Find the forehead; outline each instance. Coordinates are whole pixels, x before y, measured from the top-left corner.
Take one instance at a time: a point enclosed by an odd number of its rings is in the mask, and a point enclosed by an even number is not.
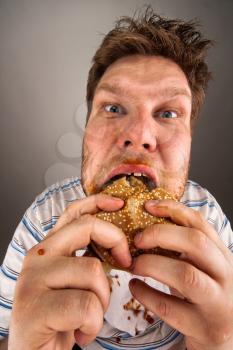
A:
[[[102,90],[109,92],[120,94],[121,93],[130,92],[133,86],[134,91],[144,89],[149,93],[153,91],[153,95],[156,91],[166,94],[166,91],[172,89],[175,93],[182,90],[186,95],[191,97],[191,91],[186,76],[180,67],[173,61],[160,56],[147,56],[136,55],[132,56],[127,56],[116,61],[108,67],[98,84],[95,92],[98,93]]]

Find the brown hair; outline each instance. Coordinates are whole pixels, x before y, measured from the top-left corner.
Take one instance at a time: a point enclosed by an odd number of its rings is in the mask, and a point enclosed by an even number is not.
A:
[[[91,68],[88,76],[86,100],[88,109],[87,121],[91,111],[95,90],[99,81],[108,67],[117,60],[123,57],[136,54],[161,56],[171,59],[179,65],[185,74],[189,83],[192,93],[192,112],[191,119],[193,124],[197,117],[204,101],[205,93],[211,74],[205,61],[207,50],[214,42],[204,38],[198,28],[198,23],[194,21],[190,21],[186,22],[179,19],[170,19],[164,18],[155,13],[149,5],[144,12],[136,17],[136,13],[133,17],[123,17],[118,20],[114,29],[109,32],[104,38],[99,48],[94,55]]]

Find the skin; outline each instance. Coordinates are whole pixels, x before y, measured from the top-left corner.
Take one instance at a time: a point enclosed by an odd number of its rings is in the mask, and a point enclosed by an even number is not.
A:
[[[136,56],[120,59],[109,67],[98,84],[89,121],[86,129],[83,152],[82,182],[88,197],[71,204],[60,217],[55,227],[42,242],[32,248],[24,260],[23,269],[17,282],[13,307],[8,349],[25,349],[35,350],[70,349],[76,340],[80,346],[90,343],[102,328],[103,316],[108,306],[110,294],[109,286],[99,259],[88,257],[74,257],[74,251],[85,246],[92,240],[105,247],[110,248],[114,257],[121,266],[130,268],[133,273],[143,276],[149,276],[167,284],[173,291],[173,295],[164,295],[136,279],[132,280],[129,287],[134,297],[169,324],[184,334],[188,350],[230,350],[233,346],[233,258],[216,233],[198,212],[173,201],[147,202],[144,208],[153,215],[169,217],[178,225],[155,225],[148,228],[135,238],[135,245],[140,248],[152,248],[158,245],[166,249],[173,249],[182,253],[179,260],[153,255],[141,255],[132,262],[125,237],[122,231],[114,225],[95,218],[94,214],[101,210],[116,211],[125,204],[121,201],[98,193],[104,182],[116,168],[136,170],[142,168],[151,173],[157,185],[163,187],[178,198],[182,196],[188,173],[191,141],[190,119],[192,96],[186,77],[177,64],[161,57],[148,57]],[[43,249],[43,255],[38,254],[38,249]]]
[[[191,108],[191,92],[186,78],[182,70],[172,61],[159,57],[142,57],[134,56],[120,59],[109,67],[98,84],[93,102],[92,110],[85,134],[84,143],[82,177],[84,189],[88,195],[94,193],[100,189],[106,176],[115,168],[123,163],[142,164],[148,166],[155,176],[157,185],[164,188],[178,197],[182,196],[187,177],[190,154],[191,138],[190,120]],[[109,113],[110,106],[119,106],[116,113]],[[168,110],[173,118],[164,118]],[[129,144],[125,145],[126,140]]]

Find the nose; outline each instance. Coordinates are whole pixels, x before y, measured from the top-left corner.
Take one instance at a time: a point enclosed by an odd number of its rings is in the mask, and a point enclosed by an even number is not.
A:
[[[121,133],[118,140],[118,144],[120,148],[140,152],[144,151],[149,152],[154,152],[156,149],[157,143],[155,126],[149,121],[144,119],[142,120],[135,120],[124,126],[122,126]]]

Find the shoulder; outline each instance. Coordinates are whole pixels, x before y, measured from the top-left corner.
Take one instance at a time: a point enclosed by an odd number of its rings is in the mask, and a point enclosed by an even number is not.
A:
[[[215,223],[213,222],[219,218],[219,217],[223,218],[224,215],[220,206],[212,194],[205,188],[204,188],[194,181],[188,180],[186,184],[185,190],[182,199],[181,197],[181,202],[187,206],[201,212],[207,220],[213,224]]]
[[[186,184],[183,196],[180,201],[187,206],[199,209],[207,205],[208,207],[213,206],[217,203],[215,199],[206,188],[204,188],[200,185],[194,181],[188,180]]]
[[[56,222],[59,217],[65,209],[71,202],[84,198],[85,194],[82,187],[80,179],[77,177],[74,177],[65,179],[54,184],[45,189],[41,194],[37,196],[35,200],[27,212],[28,216],[32,215],[37,218],[41,225],[42,225],[42,229],[46,231],[52,227]]]
[[[210,223],[225,242],[228,247],[231,248],[233,240],[233,235],[230,223],[224,213],[219,204],[215,198],[208,190],[197,183],[188,179],[185,189],[182,199],[181,197],[181,202],[187,206],[202,213],[206,220]]]
[[[65,209],[71,202],[85,197],[85,195],[81,185],[80,179],[76,177],[71,177],[73,178],[65,179],[50,186],[37,196],[34,201],[24,214],[15,231],[7,253],[8,261],[9,262],[17,261],[13,257],[17,255],[21,257],[25,256],[28,250],[33,246],[42,240],[43,240],[49,231],[56,223],[58,219]],[[22,259],[18,259],[20,264]]]
[[[73,177],[68,179],[68,178],[54,184],[45,189],[42,193],[37,196],[34,201],[24,214],[14,234],[14,240],[22,243],[22,246],[27,250],[35,244],[41,241],[46,236],[49,231],[56,223],[58,219],[69,204],[74,201],[85,197],[85,195],[81,185],[80,178]]]
[[[68,204],[65,204],[81,198],[85,197],[85,195],[81,184],[81,180],[77,177],[71,177],[73,178],[68,178],[61,181],[57,182],[54,184],[45,189],[41,194],[37,196],[34,202],[34,206],[35,208],[40,207],[49,203],[50,204],[55,203],[60,204],[65,206]]]

